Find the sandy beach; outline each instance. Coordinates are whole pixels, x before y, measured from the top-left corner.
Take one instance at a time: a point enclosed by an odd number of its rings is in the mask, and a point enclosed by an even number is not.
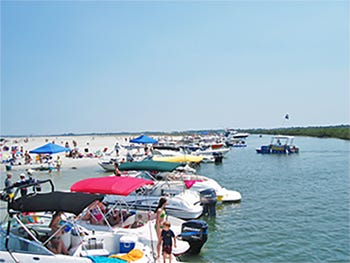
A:
[[[15,146],[18,150],[23,149],[23,153],[37,148],[50,142],[51,142],[64,147],[67,142],[70,148],[73,148],[73,140],[77,143],[76,149],[85,156],[81,158],[75,158],[67,157],[65,152],[53,154],[53,160],[56,160],[59,155],[62,161],[62,167],[69,168],[92,166],[97,165],[99,155],[103,152],[106,154],[114,154],[114,147],[116,143],[123,144],[130,137],[120,136],[44,136],[42,137],[29,137],[7,138],[6,142],[2,142],[1,149],[1,161],[0,170],[1,178],[4,178],[4,173],[6,173],[6,165],[4,161],[11,156],[11,148]],[[29,166],[24,164],[13,166],[12,165],[11,172],[16,173],[25,171]],[[36,154],[29,154],[32,158],[31,164],[38,164],[35,160]],[[6,151],[6,145],[10,149]],[[92,157],[86,157],[88,156],[94,156]]]

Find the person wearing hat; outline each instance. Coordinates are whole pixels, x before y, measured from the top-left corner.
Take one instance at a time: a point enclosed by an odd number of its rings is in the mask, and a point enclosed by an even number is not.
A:
[[[19,187],[21,185],[23,185],[27,183],[26,181],[26,177],[24,173],[21,173],[20,176],[20,180],[18,182]],[[24,187],[20,189],[21,196],[23,196],[27,195],[27,189],[28,188]]]

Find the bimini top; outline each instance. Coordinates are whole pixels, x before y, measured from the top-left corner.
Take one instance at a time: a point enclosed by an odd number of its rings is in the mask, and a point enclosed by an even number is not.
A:
[[[73,192],[80,192],[91,193],[106,194],[121,195],[126,196],[128,195],[137,189],[145,185],[152,185],[155,183],[152,181],[139,178],[127,177],[119,177],[114,175],[112,176],[103,177],[95,178],[90,178],[79,181],[73,184],[70,189]]]
[[[129,162],[121,163],[119,166],[119,170],[124,171],[128,171],[132,170],[137,171],[153,171],[166,172],[170,172],[182,165],[182,163],[172,162],[156,161],[148,160],[144,160],[146,161],[136,162]]]
[[[12,202],[9,203],[9,208],[17,211],[24,212],[52,212],[59,211],[72,213],[76,215],[80,214],[84,209],[97,200],[102,201],[104,197],[103,195],[89,194],[81,193],[59,192],[50,192],[48,193],[38,193],[34,195],[29,195],[18,198]]]

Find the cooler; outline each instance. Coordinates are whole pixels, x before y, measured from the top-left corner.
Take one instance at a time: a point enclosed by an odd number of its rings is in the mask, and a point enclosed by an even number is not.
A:
[[[120,244],[120,253],[127,253],[133,249],[134,249],[137,239],[137,237],[135,236],[128,236],[126,235],[121,237],[119,242]]]

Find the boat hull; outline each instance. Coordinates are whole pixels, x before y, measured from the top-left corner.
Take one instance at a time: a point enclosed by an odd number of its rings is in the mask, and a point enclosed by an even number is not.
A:
[[[257,153],[262,154],[288,154],[299,153],[299,149],[297,147],[293,146],[291,147],[287,145],[281,146],[270,145],[266,146],[261,146],[261,147],[256,149]]]

